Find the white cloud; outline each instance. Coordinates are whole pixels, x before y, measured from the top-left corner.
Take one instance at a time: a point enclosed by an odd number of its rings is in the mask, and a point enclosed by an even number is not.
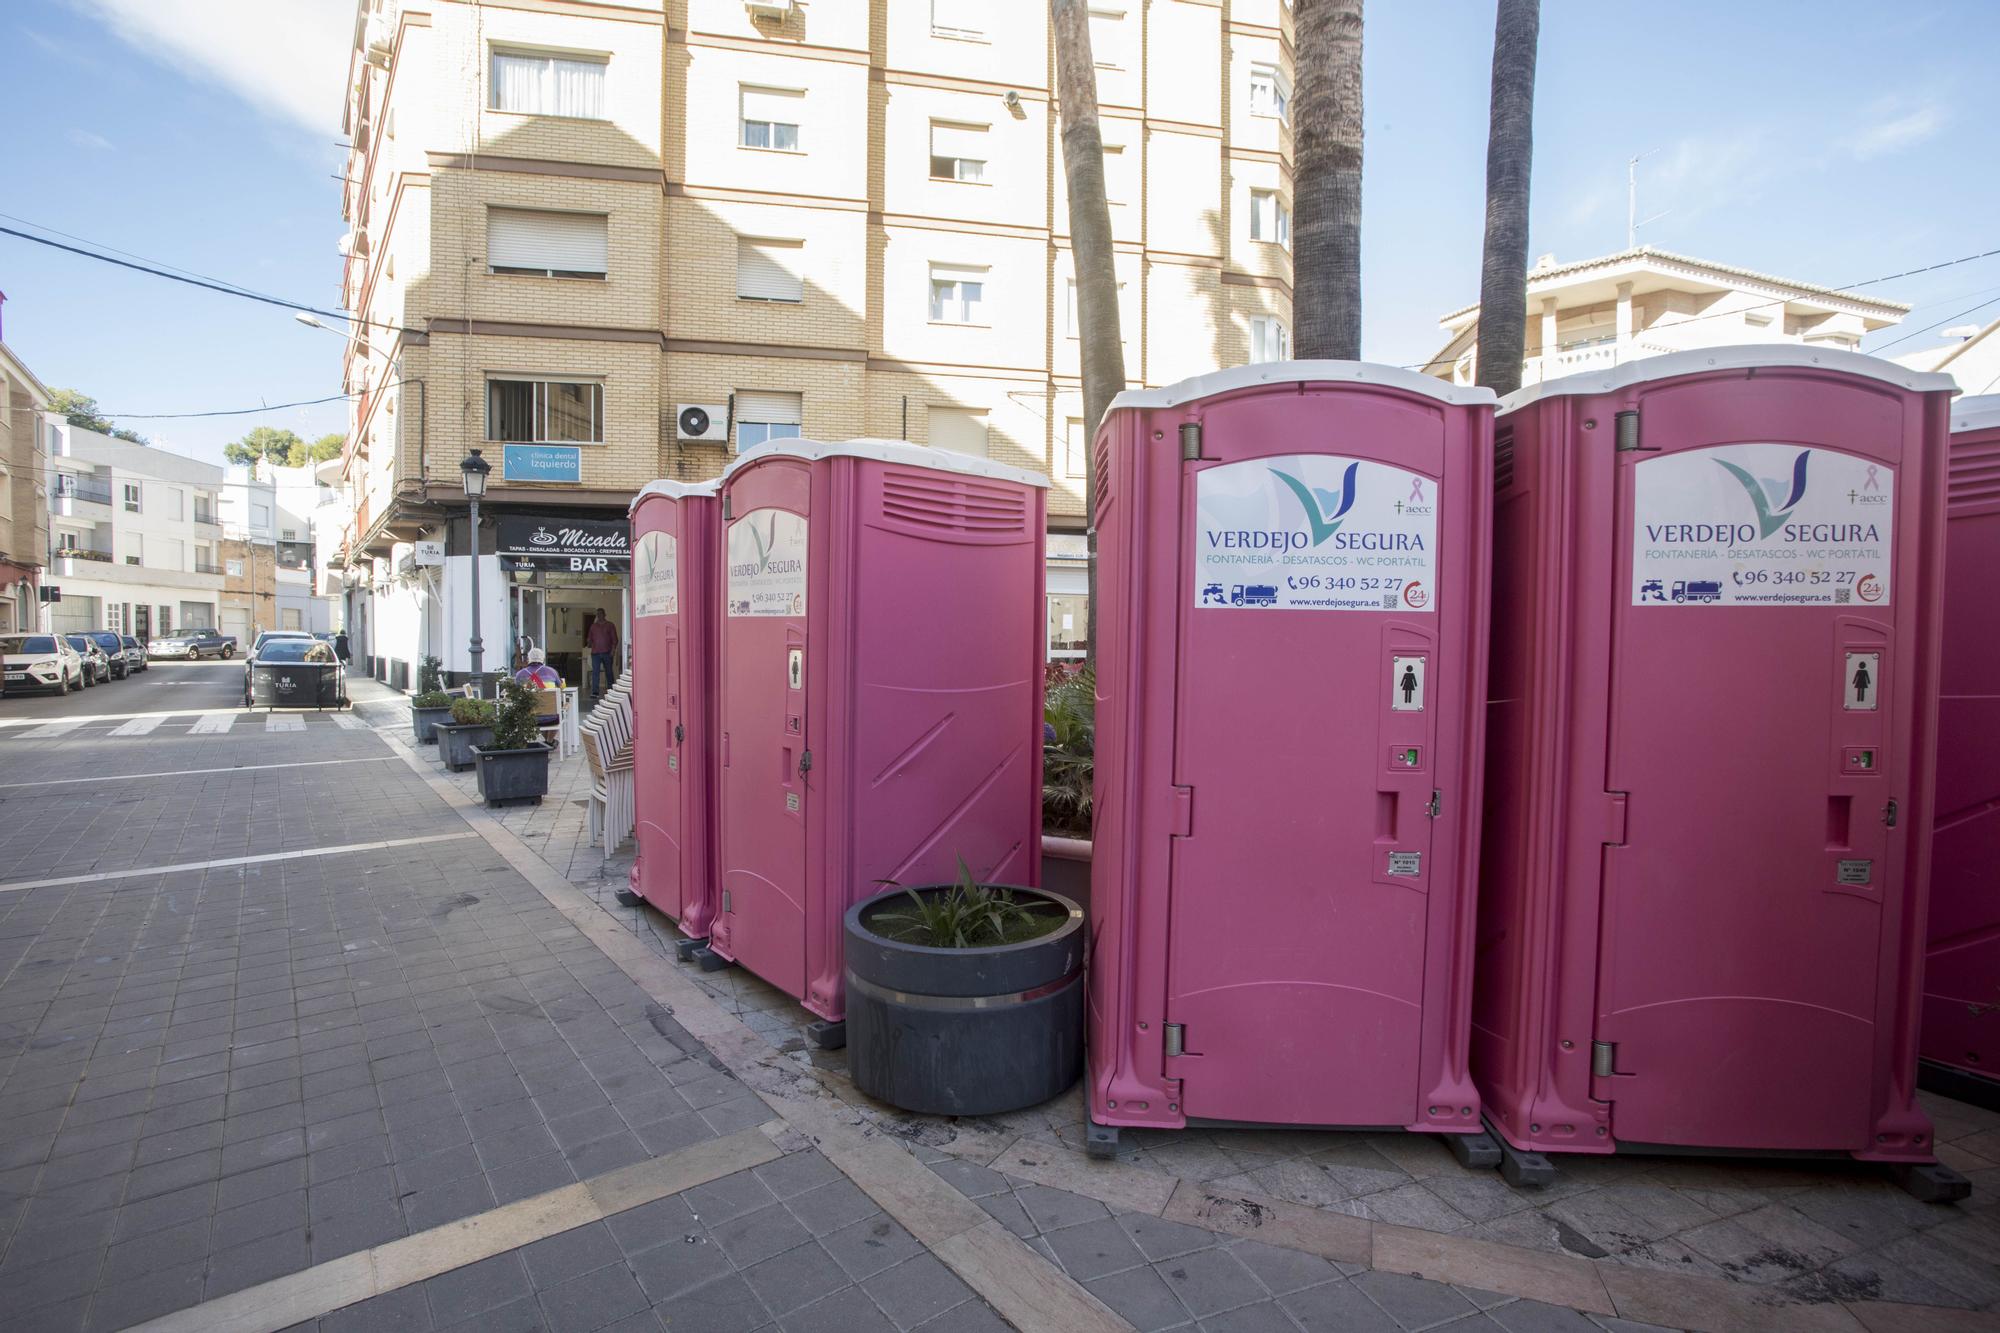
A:
[[[1891,99],[1870,107],[1870,113],[1878,118],[1875,124],[1855,135],[1850,145],[1854,157],[1864,161],[1916,145],[1936,135],[1946,124],[1948,117],[1943,106],[1933,103],[1906,109],[1897,100]]]
[[[332,137],[338,133],[355,10],[353,0],[71,0],[75,5],[103,22],[132,47],[201,81],[217,83],[238,95],[261,112],[318,135]]]
[[[114,147],[113,143],[103,136],[80,128],[67,129],[65,136],[70,143],[78,147],[98,151],[111,151]]]

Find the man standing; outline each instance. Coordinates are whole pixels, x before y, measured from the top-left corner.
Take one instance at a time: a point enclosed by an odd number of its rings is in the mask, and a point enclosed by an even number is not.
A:
[[[586,631],[586,644],[591,656],[590,689],[593,697],[600,696],[616,679],[614,658],[619,642],[619,631],[607,618],[604,609],[596,610],[595,618]],[[603,683],[599,684],[601,672]]]

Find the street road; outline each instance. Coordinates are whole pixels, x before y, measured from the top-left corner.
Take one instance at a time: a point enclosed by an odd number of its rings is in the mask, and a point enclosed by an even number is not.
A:
[[[244,666],[241,660],[192,663],[155,661],[148,670],[121,680],[114,680],[68,695],[11,695],[0,699],[0,724],[19,719],[48,719],[218,708],[241,704]]]

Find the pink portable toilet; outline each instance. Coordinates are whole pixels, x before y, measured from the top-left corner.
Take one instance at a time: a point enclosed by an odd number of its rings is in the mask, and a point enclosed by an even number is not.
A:
[[[1937,759],[1937,793],[1920,1065],[1924,1087],[2000,1110],[2000,620],[1993,613],[1993,579],[2000,566],[2000,395],[1960,399],[1953,407],[1947,496],[1945,609]]]
[[[781,439],[745,452],[722,479],[724,613],[720,625],[719,909],[709,947],[797,998],[821,1019],[814,1037],[828,1047],[844,1041],[843,917],[849,905],[882,892],[884,880],[912,886],[952,881],[960,857],[982,881],[1039,886],[1045,478],[980,458],[895,441]]]
[[[662,480],[645,486],[630,506],[634,543],[633,579],[634,765],[638,853],[629,875],[631,892],[675,921],[686,938],[678,946],[686,959],[707,935],[718,899],[714,863],[714,771],[716,622],[719,615],[719,481],[691,484]]]
[[[1492,393],[1389,367],[1333,360],[1245,366],[1115,398],[1096,436],[1099,546],[1088,1149],[1109,1157],[1121,1127],[1175,1128],[1198,1121],[1405,1128],[1445,1133],[1469,1161],[1496,1162],[1467,1067],[1488,606]]]
[[[1965,1182],[1935,1165],[1930,1124],[1915,1103],[1917,1017],[1931,820],[1949,380],[1849,352],[1759,345],[1676,353],[1524,388],[1505,400],[1496,427],[1494,622],[1473,1066],[1510,1181],[1546,1182],[1548,1151],[1606,1153],[1630,1147],[1839,1154],[1900,1165],[1913,1193],[1945,1198]]]

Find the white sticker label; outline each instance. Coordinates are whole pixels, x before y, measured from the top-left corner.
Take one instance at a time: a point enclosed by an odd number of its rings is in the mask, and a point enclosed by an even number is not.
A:
[[[806,609],[808,526],[806,518],[780,509],[768,508],[751,511],[729,525],[726,542],[728,615],[784,617],[804,615]]]
[[[1850,711],[1877,711],[1881,685],[1880,652],[1846,652],[1843,671],[1844,691],[1844,707]]]
[[[1837,864],[1836,882],[1842,885],[1865,886],[1872,882],[1872,860],[1862,859],[1842,859]]]
[[[673,535],[662,532],[649,532],[639,536],[634,555],[634,615],[640,617],[677,614],[677,539]]]
[[[1394,876],[1419,876],[1421,872],[1421,852],[1389,852],[1387,874]]]
[[[789,650],[788,659],[788,687],[793,690],[802,689],[803,677],[803,649],[794,648]]]
[[[1393,656],[1392,661],[1390,704],[1392,711],[1420,712],[1424,707],[1424,683],[1426,671],[1426,659],[1419,656]]]
[[[1437,482],[1416,473],[1366,460],[1314,454],[1261,458],[1209,468],[1197,474],[1193,602],[1199,608],[1433,612],[1435,608]]]
[[[1634,605],[1886,605],[1890,602],[1894,469],[1828,449],[1757,443],[1694,449],[1647,459],[1636,465],[1631,598]]]

